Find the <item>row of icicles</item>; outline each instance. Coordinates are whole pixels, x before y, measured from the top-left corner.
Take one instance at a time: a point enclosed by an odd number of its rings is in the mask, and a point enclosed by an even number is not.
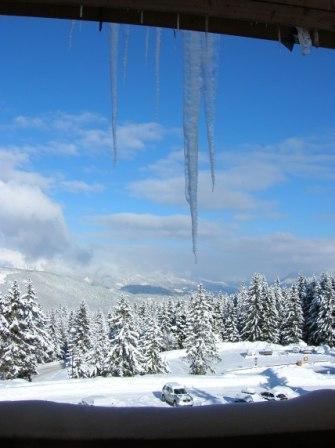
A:
[[[184,31],[182,32],[184,47],[184,84],[183,107],[183,123],[185,170],[185,196],[190,209],[192,228],[192,239],[193,251],[196,261],[197,257],[198,209],[197,201],[198,173],[198,148],[199,120],[201,107],[203,103],[206,124],[212,188],[214,190],[215,180],[215,159],[214,128],[215,106],[218,66],[219,36],[211,33]],[[112,103],[113,160],[116,164],[118,151],[117,130],[118,87],[119,36],[120,25],[112,23],[110,27],[110,68]],[[161,28],[156,28],[155,59],[155,80],[156,108],[159,109],[160,84]],[[124,29],[123,77],[125,80],[128,62],[128,50],[130,29],[128,25]],[[147,28],[145,38],[145,62],[148,58],[150,33],[150,28]]]
[[[214,126],[216,93],[218,72],[219,54],[219,35],[206,32],[182,31],[184,51],[183,118],[184,153],[185,165],[185,197],[190,209],[192,229],[192,242],[195,261],[197,260],[198,208],[198,156],[199,122],[202,104],[203,105],[206,124],[208,148],[212,188],[214,191],[215,181],[215,159]],[[116,165],[118,153],[117,128],[118,104],[118,88],[119,36],[120,24],[110,23],[110,68],[112,108],[113,161]],[[155,79],[156,109],[159,110],[160,81],[161,28],[156,28],[155,59]],[[303,28],[297,27],[297,38],[303,54],[309,54],[312,46],[312,40],[309,32]],[[128,53],[130,33],[130,25],[125,25],[124,30],[124,51],[122,60],[123,80],[126,80],[128,61]],[[145,62],[147,63],[149,51],[150,29],[147,27],[145,37]],[[70,33],[69,47],[72,43],[72,35],[75,21],[72,21]]]

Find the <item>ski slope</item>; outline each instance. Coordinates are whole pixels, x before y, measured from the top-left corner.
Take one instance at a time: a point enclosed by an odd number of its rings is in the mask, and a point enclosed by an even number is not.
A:
[[[287,347],[273,346],[275,350],[272,356],[258,356],[256,368],[254,358],[246,357],[245,353],[249,350],[257,351],[264,347],[265,343],[244,343],[219,343],[219,352],[221,360],[215,367],[215,374],[201,376],[189,375],[187,362],[183,349],[163,353],[170,371],[167,375],[146,375],[127,378],[114,377],[85,379],[69,379],[67,370],[56,362],[40,366],[39,373],[31,383],[24,380],[12,380],[0,382],[0,401],[33,400],[44,400],[65,403],[79,404],[83,401],[99,406],[144,406],[165,407],[169,405],[160,400],[161,389],[166,382],[174,381],[185,385],[193,397],[195,406],[231,403],[243,387],[253,387],[257,392],[265,388],[284,392],[291,398],[316,389],[335,389],[335,354],[315,355],[308,355],[308,362],[301,367],[296,365],[296,361],[301,359],[303,355],[289,352]]]

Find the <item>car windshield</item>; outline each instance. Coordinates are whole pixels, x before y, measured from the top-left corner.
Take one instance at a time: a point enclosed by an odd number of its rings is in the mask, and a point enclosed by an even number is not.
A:
[[[180,388],[178,389],[174,389],[174,393],[177,395],[186,394],[186,390],[184,388]]]

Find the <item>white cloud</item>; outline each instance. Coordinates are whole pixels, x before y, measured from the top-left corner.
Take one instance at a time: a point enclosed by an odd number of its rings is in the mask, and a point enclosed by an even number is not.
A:
[[[0,245],[1,253],[13,255],[8,260],[16,261],[20,266],[24,259],[25,264],[32,262],[38,263],[43,259],[52,259],[56,257],[86,261],[87,253],[79,250],[70,233],[65,222],[62,209],[59,205],[47,195],[46,191],[55,184],[55,179],[45,177],[36,172],[27,170],[25,166],[30,164],[29,155],[14,149],[0,149]]]
[[[38,187],[29,185],[18,184],[15,182],[6,182],[0,181],[0,233],[2,246],[12,249],[16,249],[33,258],[49,255],[51,257],[65,250],[70,243],[68,232],[64,220],[61,208],[47,197]]]
[[[0,148],[0,180],[5,182],[12,181],[22,184],[37,186],[44,189],[50,186],[52,182],[51,178],[49,178],[38,173],[24,169],[23,167],[30,164],[29,155],[21,150],[14,147],[4,148]]]
[[[97,183],[90,184],[83,181],[75,180],[71,180],[73,181],[64,181],[60,182],[60,186],[65,190],[72,193],[98,193],[103,191],[105,187],[101,184]]]
[[[242,211],[261,211],[265,214],[272,215],[276,209],[276,205],[274,201],[261,200],[250,193],[256,191],[260,191],[267,188],[275,179],[267,175],[247,175],[243,178],[235,169],[231,171],[218,171],[216,174],[216,185],[213,192],[211,188],[209,171],[199,171],[198,197],[199,207],[200,210],[217,210],[224,209]],[[128,189],[134,196],[151,200],[160,204],[185,206],[184,189],[185,178],[181,175],[167,178],[151,178],[130,183]]]
[[[295,177],[326,180],[335,178],[335,155],[334,150],[335,138],[329,137],[322,140],[291,138],[275,144],[266,146],[250,145],[230,149],[218,154],[218,168],[216,172],[216,185],[213,193],[211,187],[209,170],[203,168],[205,161],[208,165],[204,152],[200,154],[200,163],[198,193],[199,205],[199,210],[231,210],[239,221],[252,219],[257,215],[276,219],[281,216],[278,203],[274,200],[265,199],[259,194],[284,183]],[[149,166],[147,170],[149,174],[146,179],[132,182],[128,185],[128,190],[133,196],[150,200],[160,204],[181,206],[186,204],[183,194],[184,188],[184,163],[182,151],[173,151],[165,158],[157,161]]]
[[[96,222],[104,226],[109,234],[117,238],[129,240],[160,239],[182,239],[189,240],[191,233],[190,217],[185,215],[176,215],[162,216],[150,214],[126,213],[114,213],[116,214],[104,215],[95,218]],[[213,238],[218,235],[220,231],[218,225],[212,222],[206,221],[199,221],[199,235],[204,238]]]
[[[26,262],[25,257],[21,252],[4,248],[0,248],[0,267],[11,267],[16,268],[23,269],[27,267],[27,263]]]
[[[28,129],[49,130],[47,131],[56,130],[66,132],[72,132],[80,130],[83,127],[106,123],[106,119],[101,115],[89,112],[83,112],[75,114],[72,114],[60,111],[55,111],[57,112],[46,113],[42,115],[34,116],[20,115],[14,118],[11,124],[7,126],[13,129]]]
[[[139,150],[142,150],[157,142],[161,141],[169,131],[158,123],[152,122],[147,123],[129,123],[117,126],[117,139],[119,151],[119,158],[124,159],[132,158]],[[101,148],[111,150],[113,144],[111,128],[94,128],[92,129],[85,129],[81,131],[80,144],[87,148],[94,150]]]

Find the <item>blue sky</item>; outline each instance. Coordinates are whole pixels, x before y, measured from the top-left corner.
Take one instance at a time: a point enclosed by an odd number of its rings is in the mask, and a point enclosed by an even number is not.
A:
[[[83,273],[110,272],[116,279],[135,278],[144,280],[172,276],[221,280],[244,279],[257,270],[271,277],[298,272],[308,273],[334,269],[335,241],[334,235],[335,143],[334,104],[335,52],[313,48],[311,55],[302,56],[298,45],[291,54],[279,43],[225,36],[221,37],[216,126],[217,167],[217,189],[211,192],[203,118],[200,132],[199,224],[199,263],[195,265],[192,256],[188,210],[184,199],[182,141],[182,35],[165,29],[162,34],[160,69],[160,106],[157,112],[155,90],[155,29],[150,30],[149,58],[145,61],[145,29],[130,26],[128,70],[124,81],[124,26],[120,28],[118,130],[120,146],[118,165],[113,169],[110,125],[111,109],[111,92],[109,74],[109,30],[106,24],[100,33],[97,24],[63,21],[1,17],[2,62],[0,99],[1,115],[0,164],[0,262],[5,265],[16,265],[58,270],[63,269]]]

